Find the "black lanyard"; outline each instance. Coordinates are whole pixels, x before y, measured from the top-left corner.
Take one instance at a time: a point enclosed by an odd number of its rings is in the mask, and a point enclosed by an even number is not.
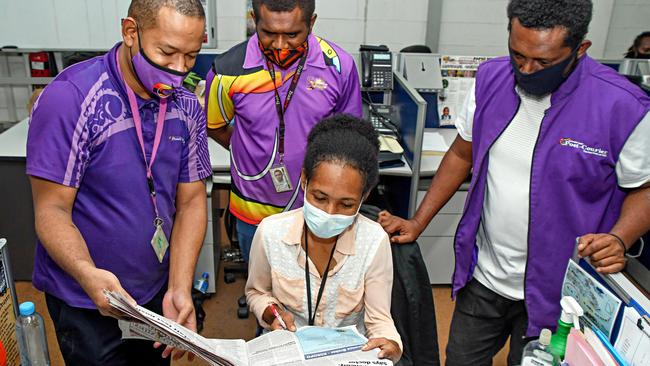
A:
[[[309,267],[308,244],[307,226],[305,222],[304,230],[305,252],[306,259],[305,260],[305,276],[307,293],[308,313],[308,325],[313,326],[315,319],[317,310],[322,297],[323,292],[328,276],[329,270],[331,263],[336,247],[336,241],[331,251],[328,262],[323,275],[317,296],[316,303],[314,309],[314,313],[312,317],[312,302],[311,297],[310,274]]]
[[[292,99],[300,77],[304,69],[308,53],[308,49],[307,48],[301,58],[294,75],[283,106],[277,89],[274,66],[267,58],[266,60],[268,69],[274,86],[275,100],[275,104],[279,120],[279,150],[280,162],[282,163],[284,152],[285,128],[285,121],[284,116]]]

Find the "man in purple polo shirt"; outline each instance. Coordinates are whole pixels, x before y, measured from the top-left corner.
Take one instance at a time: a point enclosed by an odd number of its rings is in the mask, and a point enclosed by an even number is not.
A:
[[[455,236],[455,270],[453,278],[453,295],[457,297],[447,350],[447,365],[491,365],[493,357],[510,337],[509,365],[519,364],[526,337],[537,337],[543,327],[553,329],[560,314],[559,302],[563,277],[579,236],[578,252],[583,257],[587,257],[600,273],[618,272],[624,268],[626,252],[650,226],[650,98],[613,70],[596,62],[585,53],[592,43],[585,39],[592,14],[592,2],[588,0],[511,0],[508,6],[510,56],[490,60],[479,67],[475,84],[456,123],[459,134],[443,161],[416,215],[410,220],[404,220],[383,212],[380,221],[396,242],[409,242],[417,238],[433,217],[446,203],[473,169],[472,178],[464,213]]]
[[[207,217],[204,179],[211,174],[204,115],[196,97],[182,87],[182,81],[193,65],[201,47],[205,24],[203,8],[199,0],[133,0],[122,24],[122,41],[105,55],[67,68],[44,90],[33,110],[27,144],[27,173],[30,177],[34,201],[36,230],[38,238],[33,279],[34,286],[45,292],[49,312],[54,322],[61,351],[68,365],[146,365],[169,364],[170,348],[154,350],[150,341],[122,341],[116,313],[108,306],[103,290],[120,292],[140,304],[192,329],[196,328],[191,286],[195,266],[205,233]],[[176,359],[183,353],[174,350]]]
[[[302,206],[303,195],[299,183],[308,134],[314,125],[324,118],[337,113],[347,113],[361,118],[362,113],[359,78],[353,58],[339,47],[310,33],[316,19],[314,0],[253,0],[253,9],[257,33],[247,41],[236,46],[216,58],[207,79],[206,103],[208,120],[208,134],[223,146],[230,149],[232,181],[229,210],[236,218],[240,248],[246,261],[256,226],[265,217]],[[274,181],[274,177],[283,177],[282,181]]]

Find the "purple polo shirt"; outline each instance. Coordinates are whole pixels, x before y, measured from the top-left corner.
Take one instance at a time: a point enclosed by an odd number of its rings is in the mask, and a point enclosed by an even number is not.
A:
[[[265,217],[302,206],[302,193],[299,182],[309,132],[322,119],[338,113],[347,113],[358,117],[362,117],[362,109],[359,76],[352,56],[334,44],[313,35],[308,36],[308,54],[305,66],[288,109],[285,114],[285,149],[284,164],[288,172],[292,191],[277,193],[272,180],[271,169],[279,164],[278,143],[279,119],[275,104],[273,84],[264,55],[260,50],[257,35],[216,58],[207,79],[206,102],[209,128],[220,128],[233,121],[234,130],[231,140],[231,163],[232,189],[230,197],[230,211],[239,219],[250,224],[257,224]],[[285,71],[276,66],[276,83],[280,97],[284,102],[299,62],[295,63]]]
[[[161,264],[150,243],[154,230],[154,210],[147,183],[144,159],[136,134],[124,82],[118,73],[115,57],[119,44],[106,54],[72,66],[64,70],[43,92],[36,103],[30,122],[27,145],[27,174],[78,189],[72,212],[72,219],[85,241],[95,265],[116,275],[124,288],[138,303],[146,303],[160,290],[167,280],[169,268],[169,250]],[[205,116],[195,96],[184,88],[176,91],[169,101],[161,143],[152,169],[157,193],[157,202],[165,233],[170,236],[176,210],[175,205],[177,185],[201,180],[212,174],[207,145]],[[68,305],[84,308],[96,308],[77,282],[57,265],[37,239],[33,281],[35,287],[65,301]],[[143,125],[143,134],[148,160],[152,150],[159,105],[157,100],[143,100],[138,97],[138,105]]]

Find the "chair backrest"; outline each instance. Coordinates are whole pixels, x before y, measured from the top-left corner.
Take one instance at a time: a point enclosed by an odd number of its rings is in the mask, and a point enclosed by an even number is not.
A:
[[[403,48],[399,51],[402,53],[432,53],[432,51],[429,46],[423,45],[412,45]]]

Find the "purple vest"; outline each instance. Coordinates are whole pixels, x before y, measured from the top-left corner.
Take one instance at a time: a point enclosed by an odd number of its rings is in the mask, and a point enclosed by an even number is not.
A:
[[[615,166],[627,138],[650,109],[650,99],[638,88],[611,69],[584,55],[569,77],[551,97],[551,106],[545,113],[534,151],[531,171],[527,266],[524,285],[525,301],[529,319],[527,336],[537,336],[543,328],[555,329],[560,310],[561,286],[568,261],[574,250],[576,237],[588,233],[608,232],[617,221],[626,193],[618,187]],[[484,62],[479,69],[476,80],[476,110],[472,129],[473,174],[464,212],[455,236],[455,271],[453,277],[453,297],[472,279],[477,260],[476,234],[479,226],[486,189],[489,150],[517,113],[521,101],[515,90],[515,81],[509,58],[503,57]]]

